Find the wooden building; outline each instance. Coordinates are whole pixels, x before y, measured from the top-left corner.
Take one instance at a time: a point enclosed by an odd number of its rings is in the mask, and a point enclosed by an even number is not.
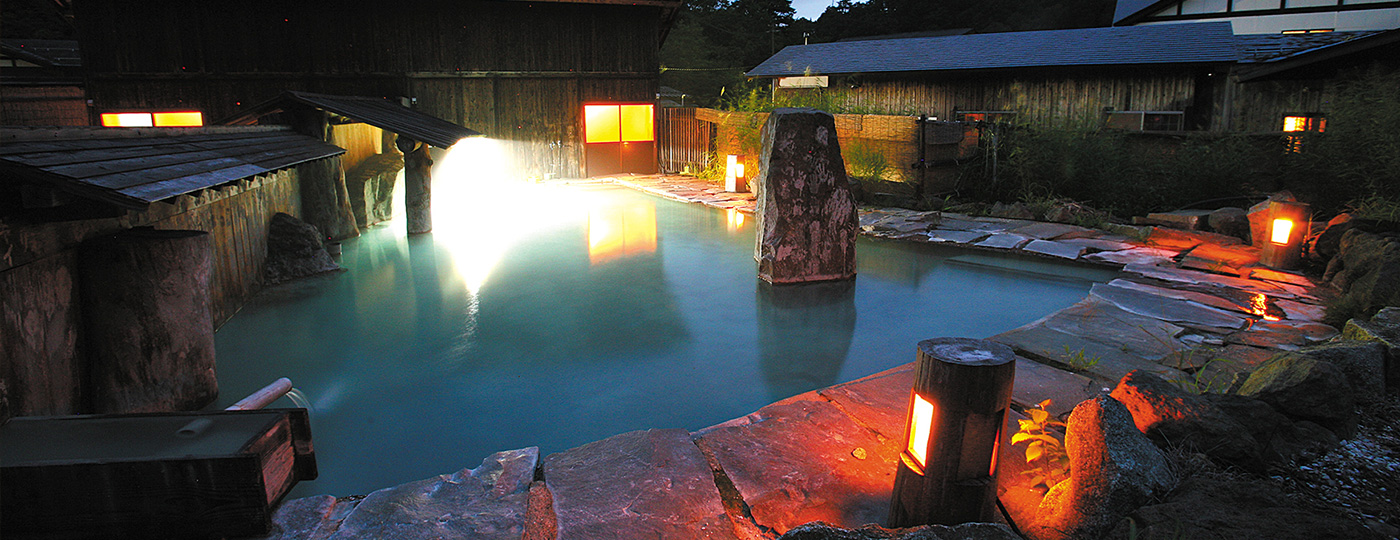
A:
[[[659,48],[681,0],[547,0],[543,1],[405,0],[367,9],[332,1],[237,0],[233,2],[76,2],[75,8],[80,27],[88,76],[88,94],[98,112],[182,108],[200,110],[209,119],[229,118],[286,90],[399,99],[424,112],[479,131],[489,137],[510,142],[519,174],[536,177],[575,177],[612,171],[586,166],[600,155],[651,146],[654,135],[594,143],[585,143],[585,105],[654,105],[658,88]],[[641,163],[650,170],[655,170],[654,157]]]
[[[88,125],[90,121],[83,85],[80,54],[77,40],[4,39],[0,43],[0,125],[21,126],[75,126]]]
[[[1283,131],[1288,117],[1325,117],[1327,97],[1341,71],[1378,62],[1394,64],[1400,56],[1400,29],[1297,35],[1236,35],[1230,22],[1218,21],[1083,29],[853,41],[787,47],[748,73],[752,77],[772,79],[775,92],[824,92],[851,109],[892,114],[925,115],[951,120],[1015,119],[1022,122],[1116,127],[1144,131],[1196,130],[1262,132]]]

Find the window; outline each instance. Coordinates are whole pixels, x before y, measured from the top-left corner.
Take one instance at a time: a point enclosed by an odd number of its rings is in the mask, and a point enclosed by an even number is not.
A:
[[[1304,133],[1319,133],[1325,131],[1326,121],[1324,115],[1312,113],[1313,114],[1302,114],[1284,115],[1283,120],[1283,130],[1285,134],[1285,144],[1290,152],[1300,152],[1304,149]]]
[[[101,125],[105,127],[199,127],[204,125],[201,111],[172,111],[168,112],[141,112],[101,113]]]
[[[654,105],[650,104],[633,104],[623,105],[608,104],[604,105],[584,105],[585,143],[639,142],[654,140],[653,114]]]

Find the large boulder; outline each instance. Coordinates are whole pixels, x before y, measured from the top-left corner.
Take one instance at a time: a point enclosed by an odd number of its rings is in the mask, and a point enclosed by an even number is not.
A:
[[[1328,263],[1324,278],[1344,293],[1334,305],[1352,306],[1357,312],[1370,314],[1384,307],[1400,305],[1400,242],[1394,237],[1374,234],[1358,229],[1351,229],[1342,235],[1338,254]],[[1332,324],[1342,325],[1338,320]]]
[[[1132,415],[1135,425],[1158,445],[1179,444],[1206,454],[1218,461],[1244,469],[1263,473],[1265,463],[1261,458],[1261,445],[1255,438],[1248,427],[1203,398],[1186,392],[1155,374],[1135,369],[1123,377],[1111,393],[1112,397],[1122,403]]]
[[[1212,211],[1208,217],[1208,223],[1211,230],[1220,234],[1236,237],[1247,242],[1251,242],[1251,228],[1247,210],[1235,207],[1224,207]]]
[[[1308,420],[1328,428],[1341,437],[1349,437],[1355,432],[1357,420],[1353,393],[1344,373],[1336,366],[1299,353],[1281,353],[1262,365],[1249,376],[1237,393],[1263,401],[1282,413],[1296,420]]]
[[[1114,527],[1122,518],[1148,502],[1164,495],[1176,486],[1177,480],[1164,454],[1136,427],[1132,416],[1122,403],[1106,395],[1101,395],[1075,406],[1067,424],[1065,444],[1070,461],[1071,477],[1052,487],[1041,503],[1038,519],[1024,530],[1036,540],[1056,539],[1099,538]]]
[[[758,234],[755,257],[759,265],[759,277],[773,284],[799,283],[851,279],[856,275],[855,241],[859,225],[854,198],[851,194],[836,134],[834,118],[831,114],[808,108],[783,108],[772,112],[763,128],[759,184],[756,208]]]
[[[1400,389],[1400,307],[1388,307],[1381,310],[1369,320],[1353,319],[1347,321],[1342,330],[1341,338],[1345,340],[1371,341],[1380,343],[1384,347],[1386,368],[1385,369],[1386,387],[1392,391]]]
[[[780,536],[777,540],[1021,540],[1007,525],[996,523],[966,523],[955,526],[932,525],[910,528],[893,530],[873,525],[852,529],[839,528],[820,521],[816,521],[795,527]]]
[[[1377,539],[1382,537],[1339,511],[1303,504],[1267,481],[1224,475],[1198,475],[1185,480],[1166,500],[1142,507],[1131,515],[1132,525],[1124,519],[1107,538],[1222,540],[1252,539],[1291,540],[1310,540]],[[1131,535],[1132,528],[1136,528],[1136,536]]]
[[[1298,351],[1314,359],[1331,363],[1340,369],[1354,392],[1354,396],[1358,401],[1367,402],[1382,398],[1386,389],[1386,348],[1382,343],[1371,341],[1338,340],[1306,348]]]
[[[270,285],[312,275],[341,269],[324,248],[320,233],[317,228],[288,214],[280,212],[274,215],[269,226],[266,264],[264,278],[266,283]]]
[[[1340,252],[1341,237],[1355,226],[1351,213],[1342,213],[1329,220],[1323,231],[1318,235],[1313,244],[1312,254],[1327,262]]]
[[[1260,456],[1263,462],[1254,466],[1240,466],[1247,470],[1261,471],[1270,466],[1308,463],[1337,445],[1338,439],[1332,432],[1314,423],[1306,421],[1295,422],[1260,400],[1232,394],[1205,394],[1201,398],[1229,416],[1249,431],[1250,436],[1260,444]],[[1216,457],[1214,453],[1206,452],[1212,457]]]

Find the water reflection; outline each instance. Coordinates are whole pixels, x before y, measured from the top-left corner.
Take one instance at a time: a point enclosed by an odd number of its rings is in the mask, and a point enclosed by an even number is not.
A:
[[[756,300],[760,360],[765,382],[773,400],[785,398],[812,389],[835,384],[848,355],[856,325],[855,280],[808,284],[775,286],[759,280]]]
[[[590,263],[594,265],[602,264],[618,258],[638,254],[654,253],[657,247],[656,216],[654,204],[646,203],[624,205],[607,205],[594,208],[589,211],[588,228],[588,250]]]

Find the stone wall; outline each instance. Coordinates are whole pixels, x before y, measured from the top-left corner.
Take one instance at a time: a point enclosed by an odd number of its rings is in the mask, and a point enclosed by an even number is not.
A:
[[[12,416],[73,414],[87,412],[86,350],[95,345],[84,340],[77,266],[78,247],[84,240],[134,227],[148,226],[160,229],[191,229],[211,232],[214,262],[211,299],[214,327],[218,327],[235,313],[245,300],[258,290],[265,260],[267,226],[276,211],[300,215],[299,181],[295,168],[244,180],[153,205],[145,212],[130,212],[115,218],[32,224],[0,222],[0,421]]]

